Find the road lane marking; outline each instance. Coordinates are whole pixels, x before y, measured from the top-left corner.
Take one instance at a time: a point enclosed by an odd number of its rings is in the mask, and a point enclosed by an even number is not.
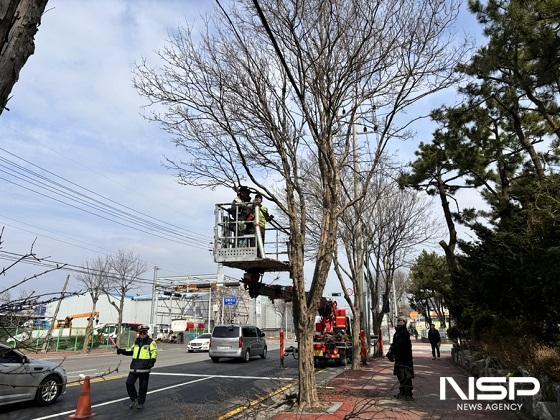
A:
[[[97,371],[97,369],[85,369],[87,370],[83,370],[67,372],[67,374],[81,373],[86,372]]]
[[[268,380],[291,381],[297,378],[283,377],[264,377],[248,376],[220,375],[198,374],[179,373],[171,372],[151,372],[151,375],[174,376],[197,377],[210,377],[214,378],[237,379],[250,379],[257,380],[261,379]]]
[[[111,375],[92,378],[91,379],[90,383],[106,382],[109,381],[124,378],[128,376],[128,372],[127,374],[124,374],[112,376]],[[80,386],[82,385],[82,381],[73,381],[73,383],[67,384],[67,388]]]
[[[187,385],[211,379],[213,377],[208,377],[202,378],[195,380],[191,381],[173,385],[161,388],[147,392],[148,395]],[[77,410],[70,410],[68,411],[42,417],[32,419],[35,420],[43,420],[57,417],[73,413]],[[113,400],[98,404],[92,405],[92,408],[95,408],[116,403],[124,401],[129,400],[129,397],[126,397],[114,400]]]

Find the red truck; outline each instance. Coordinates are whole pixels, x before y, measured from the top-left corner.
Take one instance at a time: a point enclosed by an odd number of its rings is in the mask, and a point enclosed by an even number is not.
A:
[[[349,320],[345,309],[337,309],[337,302],[322,298],[319,308],[319,312],[320,320],[315,325],[314,341],[313,345],[314,355],[314,364],[317,366],[330,360],[334,360],[339,365],[346,366],[352,359],[352,339]]]

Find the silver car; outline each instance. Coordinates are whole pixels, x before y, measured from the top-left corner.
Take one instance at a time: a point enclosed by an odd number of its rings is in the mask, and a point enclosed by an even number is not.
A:
[[[267,355],[267,344],[265,339],[265,335],[261,330],[254,326],[244,325],[221,325],[214,327],[210,343],[209,355],[213,362],[218,362],[220,358],[237,358],[247,362],[254,356],[259,356],[264,359]]]
[[[59,364],[50,361],[30,359],[20,352],[0,343],[0,405],[10,404],[18,402],[34,400],[40,405],[49,405],[54,403],[66,390],[67,377],[66,372]]]

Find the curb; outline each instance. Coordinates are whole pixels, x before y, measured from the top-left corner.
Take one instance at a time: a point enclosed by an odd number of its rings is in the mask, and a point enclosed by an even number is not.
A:
[[[234,409],[219,417],[218,420],[223,420],[230,419],[242,413],[250,408],[260,404],[264,401],[271,398],[276,395],[282,392],[286,391],[294,386],[296,382],[295,382],[288,385],[281,387],[258,399],[251,401],[246,405],[238,407]]]
[[[218,418],[218,420],[225,420],[233,418],[250,409],[277,395],[290,389],[297,385],[298,381],[296,378],[292,383],[276,389],[264,396],[250,402],[246,405],[240,406],[226,413]],[[323,382],[326,384],[329,380],[345,371],[346,369],[340,372],[326,368],[315,369],[316,376],[322,373],[331,373],[327,378],[321,379],[320,383],[317,379],[317,385]],[[282,412],[283,407],[288,406],[285,402],[281,402],[274,407],[273,410],[278,412]]]

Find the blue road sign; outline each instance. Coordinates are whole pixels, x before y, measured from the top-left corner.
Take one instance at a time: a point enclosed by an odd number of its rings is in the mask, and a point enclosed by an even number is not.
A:
[[[237,298],[234,296],[224,296],[224,305],[236,305],[237,303]]]

